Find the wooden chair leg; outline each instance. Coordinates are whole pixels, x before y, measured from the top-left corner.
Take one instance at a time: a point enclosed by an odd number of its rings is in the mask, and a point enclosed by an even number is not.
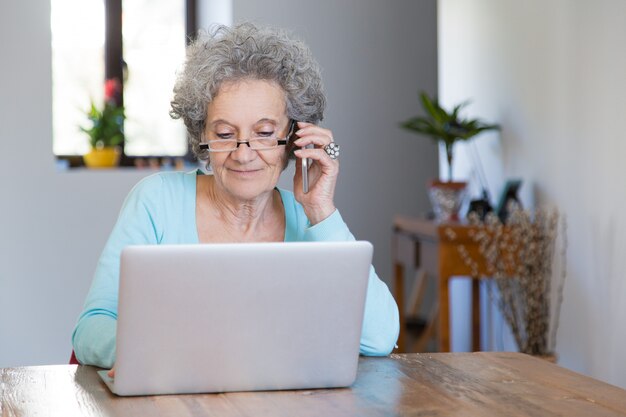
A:
[[[420,319],[420,311],[424,298],[427,286],[428,276],[423,269],[417,271],[412,290],[409,299],[409,307],[406,316],[421,324],[421,326],[417,326],[419,332],[413,337],[409,346],[407,346],[407,352],[422,352],[426,350],[428,342],[434,338],[435,333],[437,326],[438,303],[434,302],[429,312]]]
[[[472,351],[480,351],[481,328],[480,323],[480,282],[478,278],[472,278]]]
[[[410,349],[411,352],[423,352],[427,351],[427,346],[430,341],[436,339],[436,333],[438,326],[438,303],[435,302],[432,307],[429,313],[426,317],[427,323],[425,328],[413,343],[411,344]]]

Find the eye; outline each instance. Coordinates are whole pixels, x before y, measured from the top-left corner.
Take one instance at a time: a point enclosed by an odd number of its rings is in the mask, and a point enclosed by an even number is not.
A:
[[[233,135],[232,133],[216,133],[216,136],[220,139],[232,139]]]
[[[274,131],[261,131],[263,132],[258,132],[255,134],[259,137],[270,137],[274,135]]]

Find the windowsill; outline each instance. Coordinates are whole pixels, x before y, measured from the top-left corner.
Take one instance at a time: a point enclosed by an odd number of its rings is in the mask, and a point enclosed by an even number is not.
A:
[[[169,164],[162,165],[130,166],[118,166],[110,168],[91,168],[84,166],[74,167],[70,167],[66,160],[56,160],[55,169],[58,173],[83,173],[87,172],[100,173],[126,172],[133,173],[139,173],[143,172],[148,173],[154,172],[177,171],[190,171],[195,169],[199,169],[206,171],[204,162],[192,163],[177,164],[176,166]]]

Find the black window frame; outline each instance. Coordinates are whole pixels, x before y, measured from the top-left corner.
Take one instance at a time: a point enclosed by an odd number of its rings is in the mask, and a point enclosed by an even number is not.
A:
[[[118,105],[123,105],[124,99],[124,69],[122,23],[122,0],[105,0],[105,43],[104,47],[105,63],[105,80],[115,78],[119,80],[122,87],[118,98]],[[197,32],[197,0],[185,0],[185,44],[187,45],[194,40]],[[124,141],[120,146],[122,151],[119,166],[124,167],[135,167],[137,159],[157,161],[161,166],[165,159],[172,160],[172,156],[155,155],[137,156],[128,156],[124,151]],[[84,166],[82,155],[56,155],[57,160],[64,160],[68,162],[69,167],[80,167]],[[187,144],[187,152],[183,157],[186,162],[195,162],[196,160]]]

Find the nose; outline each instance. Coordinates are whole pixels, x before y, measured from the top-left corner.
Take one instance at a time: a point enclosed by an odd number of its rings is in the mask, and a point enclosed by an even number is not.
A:
[[[255,159],[258,153],[250,147],[249,142],[245,141],[237,142],[237,148],[231,152],[231,158],[241,163],[246,163]],[[247,145],[245,146],[239,146],[241,145]]]

